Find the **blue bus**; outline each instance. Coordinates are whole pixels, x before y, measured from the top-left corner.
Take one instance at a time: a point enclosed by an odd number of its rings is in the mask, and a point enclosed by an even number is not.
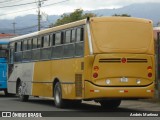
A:
[[[8,56],[9,52],[8,49],[8,45],[9,41],[8,40],[0,39],[0,91],[4,91],[5,95],[8,95],[7,88],[7,78],[8,64],[7,66],[8,62]]]

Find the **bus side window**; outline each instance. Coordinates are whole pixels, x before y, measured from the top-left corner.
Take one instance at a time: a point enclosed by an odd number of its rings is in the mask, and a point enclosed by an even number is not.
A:
[[[43,35],[42,43],[42,47],[48,47],[49,45],[49,40],[50,36],[49,35],[45,35],[44,37]]]
[[[71,32],[71,42],[75,42],[76,36],[76,30],[74,28]]]
[[[20,41],[16,43],[15,46],[16,47],[15,52],[15,62],[21,62],[22,60],[22,42]]]
[[[71,30],[67,30],[65,33],[65,43],[70,43],[71,41]]]
[[[61,43],[62,45],[65,41],[63,40],[65,40],[65,36],[63,30],[61,33]]]
[[[53,47],[52,48],[52,52],[51,57],[54,59],[58,59],[63,57],[63,46],[61,45],[62,43],[63,38],[62,40],[62,38],[63,36],[61,32],[60,32],[53,34],[52,43]]]
[[[17,43],[17,51],[15,52],[18,52],[22,51],[22,42],[21,41]]]
[[[17,52],[17,42],[15,42],[14,47],[14,51]]]
[[[84,29],[82,28],[77,28],[76,37],[75,50],[75,56],[79,57],[84,56],[84,41],[83,43],[84,39]]]
[[[28,50],[31,50],[32,48],[32,39],[29,39],[28,42]]]
[[[82,28],[77,28],[77,41],[75,42],[79,42],[84,40],[84,29]]]
[[[51,41],[50,39],[51,42],[51,46],[54,46],[55,44],[55,34],[52,34],[50,37]]]
[[[38,44],[37,39],[38,38],[33,38],[32,49],[36,49],[37,47],[37,42]]]
[[[38,37],[37,44],[37,48],[41,48],[42,45],[41,41],[42,43],[42,37]]]
[[[28,48],[28,40],[24,40],[23,43],[23,51],[27,50]]]
[[[43,48],[41,50],[41,59],[48,60],[46,59],[50,59],[51,55],[51,48],[49,47],[50,41],[50,35],[46,35],[42,37],[42,46]]]
[[[84,28],[81,28],[81,41],[84,41]]]
[[[61,33],[59,32],[60,33],[56,33],[55,36],[55,45],[60,45],[61,43]]]

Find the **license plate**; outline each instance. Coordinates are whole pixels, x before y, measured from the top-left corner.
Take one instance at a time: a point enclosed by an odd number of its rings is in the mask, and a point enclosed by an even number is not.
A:
[[[124,77],[123,76],[120,80],[120,82],[128,82],[128,78]]]

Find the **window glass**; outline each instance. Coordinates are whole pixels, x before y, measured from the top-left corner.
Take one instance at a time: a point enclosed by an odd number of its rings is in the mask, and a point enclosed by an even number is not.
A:
[[[14,49],[16,53],[17,51],[17,42],[15,42],[15,46]]]
[[[71,39],[71,31],[69,29],[67,32],[66,30],[65,39],[65,43],[70,43]]]
[[[22,52],[18,52],[14,54],[14,59],[15,57],[14,61],[17,62],[21,62],[22,60]]]
[[[52,37],[51,42],[52,40],[52,44],[50,45],[54,46],[55,44],[55,34],[53,34]]]
[[[22,50],[22,42],[20,41],[21,42],[17,42],[17,50],[16,51],[18,52]]]
[[[71,42],[74,42],[76,38],[76,30],[74,29],[73,28],[71,38]]]
[[[75,51],[75,45],[73,44],[66,44],[68,45],[64,45],[64,55],[63,53],[64,57],[70,58],[68,57],[74,57]]]
[[[41,48],[41,37],[38,37],[38,43],[37,48]]]
[[[33,49],[36,49],[37,47],[37,38],[33,38],[33,46],[32,44]]]
[[[27,50],[28,46],[28,42],[29,41],[25,40],[23,42],[23,51]]]
[[[55,36],[55,45],[57,45],[61,44],[61,33],[56,33]]]
[[[63,46],[56,46],[52,47],[52,58],[55,59],[63,58]]]
[[[40,49],[35,49],[37,50],[32,50],[32,60],[39,60],[40,58]]]
[[[24,51],[23,54],[23,61],[29,61],[30,60],[32,55],[31,56],[31,51]]]
[[[50,59],[51,55],[51,48],[50,47],[48,48],[43,48],[41,51],[41,59]]]
[[[1,58],[6,57],[8,56],[8,50],[0,50],[0,57],[3,57]]]
[[[83,28],[77,28],[77,42],[83,41]]]
[[[28,50],[32,49],[32,39],[29,39],[28,42]]]
[[[84,54],[84,42],[78,42],[80,43],[75,43],[75,56],[83,56]]]
[[[48,47],[49,45],[49,37],[51,36],[47,35],[45,36],[44,36],[42,40],[43,40],[42,44],[43,42],[43,47]]]
[[[81,41],[84,41],[84,28],[81,28]]]

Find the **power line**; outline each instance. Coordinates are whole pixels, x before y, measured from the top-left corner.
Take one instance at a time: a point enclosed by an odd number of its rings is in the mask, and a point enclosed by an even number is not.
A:
[[[4,8],[13,7],[26,5],[37,3],[38,2],[29,2],[29,3],[17,4],[17,5],[5,6],[0,7],[0,8]]]
[[[38,9],[36,8],[30,8],[32,9],[27,9],[19,11],[8,13],[4,14],[0,14],[0,16],[5,16],[6,15],[13,14],[26,11],[27,13],[29,10]]]
[[[18,1],[16,0],[4,0],[6,1],[1,1],[0,4],[8,3],[9,2],[13,2]],[[19,1],[23,1],[24,0],[17,0]]]
[[[26,11],[26,12],[30,10],[36,9],[38,8],[29,8],[31,9],[26,9],[19,11],[8,13],[4,14],[0,14],[0,16],[5,16],[6,15],[13,14]],[[44,7],[55,5],[61,3],[63,3],[68,1],[70,0],[66,0],[62,1],[54,3],[47,5],[41,6]]]
[[[61,3],[63,3],[71,0],[63,0],[65,1],[56,2],[58,3],[54,3],[47,5],[41,7],[45,7],[55,5]]]
[[[4,0],[6,1],[1,1],[0,3],[4,3],[13,1],[15,0]]]

